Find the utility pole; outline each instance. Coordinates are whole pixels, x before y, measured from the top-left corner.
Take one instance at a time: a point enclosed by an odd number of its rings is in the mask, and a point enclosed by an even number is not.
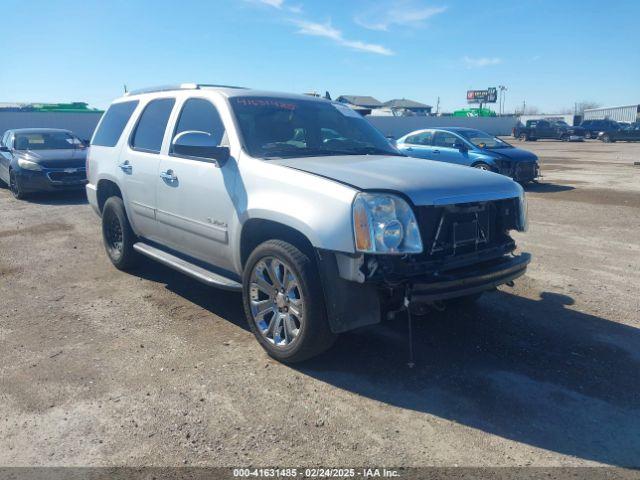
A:
[[[437,99],[436,112],[436,117],[439,113],[440,99],[440,98],[438,95]]]
[[[500,115],[503,115],[504,113],[505,98],[507,87],[503,85],[499,85],[500,96],[499,97],[499,111]]]

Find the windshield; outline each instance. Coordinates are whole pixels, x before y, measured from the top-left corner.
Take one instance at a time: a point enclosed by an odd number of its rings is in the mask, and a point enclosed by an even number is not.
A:
[[[17,150],[54,150],[79,148],[83,146],[82,142],[76,137],[66,132],[31,132],[29,133],[18,133],[15,135],[14,148]]]
[[[484,132],[476,130],[462,130],[458,132],[460,134],[478,148],[489,149],[513,148],[510,144],[496,137]]]
[[[559,126],[568,127],[570,126],[564,121],[556,121],[555,124]]]
[[[270,97],[231,97],[230,102],[245,141],[245,147],[250,155],[261,158],[276,158],[306,156],[341,155],[391,155],[404,156],[390,144],[384,136],[357,113],[345,105],[324,101]]]

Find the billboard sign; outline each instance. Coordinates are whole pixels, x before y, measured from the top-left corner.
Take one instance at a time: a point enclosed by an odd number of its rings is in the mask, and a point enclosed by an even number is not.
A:
[[[497,99],[497,90],[494,86],[484,90],[467,90],[467,103],[496,103]]]

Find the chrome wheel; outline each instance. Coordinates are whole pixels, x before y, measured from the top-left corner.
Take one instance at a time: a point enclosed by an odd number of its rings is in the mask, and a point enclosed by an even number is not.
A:
[[[249,300],[252,319],[261,335],[270,343],[278,347],[287,347],[296,341],[304,322],[304,301],[298,278],[288,264],[275,257],[264,257],[256,264],[251,272],[249,288]]]

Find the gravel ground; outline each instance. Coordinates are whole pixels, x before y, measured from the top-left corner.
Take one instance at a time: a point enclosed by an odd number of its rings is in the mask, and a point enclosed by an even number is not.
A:
[[[523,145],[540,155],[544,178],[529,189],[530,233],[517,235],[521,248],[535,255],[528,274],[511,287],[487,295],[473,309],[436,313],[419,319],[414,330],[418,365],[407,368],[406,320],[402,319],[343,335],[328,354],[293,368],[271,361],[262,351],[244,324],[240,296],[211,289],[151,262],[129,275],[111,267],[101,245],[99,221],[81,195],[42,196],[20,203],[0,188],[0,465],[83,465],[340,466],[366,465],[511,466],[640,465],[640,166],[640,144],[605,144],[593,141],[584,143],[536,142]]]

